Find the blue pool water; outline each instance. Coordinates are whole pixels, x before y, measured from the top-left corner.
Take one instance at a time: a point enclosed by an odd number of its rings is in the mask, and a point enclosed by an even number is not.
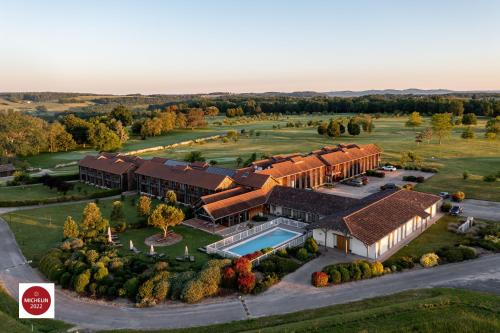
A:
[[[275,247],[299,235],[298,233],[297,233],[279,228],[276,228],[271,231],[250,239],[241,244],[231,248],[225,250],[237,254],[241,256],[254,252],[261,249],[271,247]]]

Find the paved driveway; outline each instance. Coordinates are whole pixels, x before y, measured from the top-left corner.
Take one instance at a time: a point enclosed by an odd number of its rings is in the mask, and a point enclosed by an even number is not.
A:
[[[471,199],[466,199],[460,203],[451,203],[454,205],[458,205],[463,208],[463,212],[462,216],[471,216],[480,219],[500,222],[500,202],[488,201],[479,200]]]
[[[369,183],[361,187],[350,186],[338,183],[335,184],[335,188],[318,188],[316,191],[337,195],[359,199],[379,191],[381,186],[387,183],[393,183],[401,186],[411,182],[401,180],[403,177],[412,175],[417,177],[422,176],[427,179],[435,174],[431,173],[427,173],[419,171],[407,170],[398,170],[393,172],[387,171],[385,172],[386,176],[383,178],[369,177]]]

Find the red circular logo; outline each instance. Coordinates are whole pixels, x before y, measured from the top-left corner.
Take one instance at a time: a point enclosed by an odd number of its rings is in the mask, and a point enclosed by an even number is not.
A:
[[[49,292],[45,289],[38,286],[34,286],[27,289],[22,296],[22,303],[23,307],[29,314],[34,315],[41,315],[47,311],[50,307],[51,303],[51,298]]]

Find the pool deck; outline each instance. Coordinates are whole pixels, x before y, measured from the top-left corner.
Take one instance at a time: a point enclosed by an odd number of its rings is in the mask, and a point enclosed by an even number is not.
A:
[[[302,234],[306,232],[305,230],[301,228],[297,228],[284,224],[280,224],[278,225],[262,231],[253,235],[252,236],[247,238],[231,244],[220,249],[224,251],[228,249],[229,248],[233,248],[238,246],[248,241],[248,239],[252,238],[256,238],[263,234],[267,233],[272,230],[276,228],[281,228],[290,231]]]

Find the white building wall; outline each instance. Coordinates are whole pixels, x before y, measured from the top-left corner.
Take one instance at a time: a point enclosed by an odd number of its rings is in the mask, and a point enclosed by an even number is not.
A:
[[[325,235],[324,230],[320,229],[314,229],[313,232],[313,237],[319,245],[324,246],[325,246]],[[326,247],[334,248],[336,245],[336,235],[332,230],[328,230],[327,233],[326,243],[327,243]]]

